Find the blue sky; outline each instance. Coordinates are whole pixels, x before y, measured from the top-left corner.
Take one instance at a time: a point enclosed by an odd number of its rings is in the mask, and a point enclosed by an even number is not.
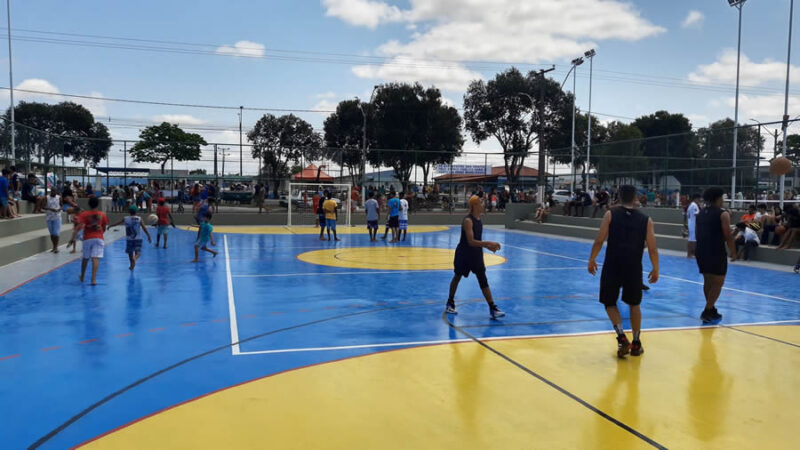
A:
[[[603,120],[643,115],[661,109],[685,113],[697,127],[732,115],[737,13],[725,0],[637,0],[424,0],[392,1],[372,0],[168,1],[107,2],[97,1],[12,0],[12,28],[14,32],[14,85],[24,88],[82,95],[216,105],[298,109],[329,109],[340,100],[354,96],[368,97],[373,85],[383,82],[417,80],[442,87],[444,96],[460,107],[466,82],[479,76],[487,80],[514,60],[523,70],[557,64],[554,78],[563,79],[570,60],[592,46],[598,50],[594,63],[593,108]],[[779,120],[782,114],[789,0],[750,0],[744,6],[742,100],[740,119]],[[167,117],[184,125],[202,128],[209,141],[238,143],[236,111],[218,110],[81,100],[109,125],[115,138],[135,138],[139,128]],[[185,54],[85,46],[86,42],[179,48],[203,54]],[[207,46],[105,40],[40,32],[80,34],[203,44]],[[587,108],[588,66],[579,67],[577,94],[579,108]],[[220,47],[242,42],[251,55],[267,57],[240,57],[216,54]],[[325,117],[324,113],[299,113],[319,129]],[[800,114],[800,89],[794,83],[791,113]],[[394,64],[363,66],[358,55],[383,58],[374,60]],[[53,101],[60,98],[19,93],[18,98]],[[244,121],[247,130],[261,114],[246,111]],[[793,80],[800,80],[800,60],[795,50]],[[2,73],[6,73],[8,58],[3,49]],[[490,141],[479,148],[490,150],[498,148]],[[64,40],[81,41],[81,45],[64,45]],[[474,150],[479,146],[469,141],[465,148]],[[49,42],[24,41],[32,38]],[[5,77],[0,86],[9,86]]]

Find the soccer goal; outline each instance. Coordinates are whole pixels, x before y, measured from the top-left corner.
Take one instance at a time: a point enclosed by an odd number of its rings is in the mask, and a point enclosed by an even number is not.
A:
[[[313,227],[318,227],[317,204],[324,195],[325,191],[331,192],[333,200],[338,203],[338,226],[351,226],[351,216],[353,205],[351,194],[352,188],[350,184],[295,183],[289,183],[288,196],[286,200],[288,209],[287,222],[287,227],[298,227],[302,226]]]

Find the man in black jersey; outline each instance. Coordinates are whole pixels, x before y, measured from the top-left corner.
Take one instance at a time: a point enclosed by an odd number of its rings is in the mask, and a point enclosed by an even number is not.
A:
[[[653,221],[646,215],[636,209],[636,187],[628,185],[620,186],[620,197],[621,205],[613,208],[605,213],[600,229],[593,245],[587,270],[593,275],[597,274],[596,258],[607,239],[608,243],[601,276],[600,301],[605,306],[607,314],[617,334],[618,348],[617,356],[622,357],[629,353],[634,356],[639,356],[644,352],[640,339],[641,326],[642,274],[642,254],[646,243],[653,270],[649,274],[649,283],[656,283],[659,277],[659,262]],[[624,332],[621,315],[616,305],[621,289],[622,300],[630,306],[630,318],[633,334],[633,341],[629,342]]]
[[[470,272],[474,273],[488,305],[491,319],[496,319],[506,315],[499,309],[494,302],[486,275],[486,269],[483,258],[483,249],[485,248],[493,252],[498,251],[501,247],[500,243],[489,241],[482,241],[482,234],[483,228],[480,218],[484,210],[483,203],[479,195],[473,195],[469,200],[469,214],[463,219],[460,240],[455,252],[454,263],[454,275],[451,281],[445,313],[450,314],[457,314],[454,298],[460,279],[468,276]]]
[[[709,323],[720,320],[722,316],[716,309],[715,304],[721,292],[727,271],[727,256],[725,248],[726,244],[730,252],[731,263],[736,260],[736,248],[731,229],[730,213],[723,209],[723,191],[719,188],[713,187],[706,190],[702,196],[707,205],[696,216],[696,258],[698,267],[705,280],[703,289],[706,305],[701,315],[702,323]]]

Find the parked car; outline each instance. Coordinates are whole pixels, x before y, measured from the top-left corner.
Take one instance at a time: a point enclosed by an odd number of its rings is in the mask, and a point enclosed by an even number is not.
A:
[[[555,202],[560,203],[565,203],[570,200],[571,196],[570,191],[564,190],[558,190],[554,192],[553,191],[552,197]]]

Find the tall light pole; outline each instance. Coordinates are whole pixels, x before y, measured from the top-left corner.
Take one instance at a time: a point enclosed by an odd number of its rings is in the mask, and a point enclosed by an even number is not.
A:
[[[590,63],[589,99],[588,113],[587,118],[588,118],[587,133],[587,146],[586,169],[586,178],[583,190],[588,191],[590,174],[591,140],[591,121],[592,93],[592,82],[593,62],[593,58],[596,54],[595,48],[584,53],[585,57],[589,59]]]
[[[791,45],[793,14],[793,0],[790,1],[789,24],[788,43],[785,92],[785,106],[782,126],[783,132],[782,153],[785,157],[787,149],[787,132],[789,115],[788,114],[789,89],[790,75]],[[785,175],[781,175],[779,178],[780,196],[780,205],[782,209],[784,205],[785,183]]]
[[[555,70],[555,65],[549,69],[542,69],[534,73],[540,78],[538,113],[539,119],[538,141],[539,147],[537,171],[537,183],[538,187],[537,192],[537,202],[543,204],[545,200],[545,196],[547,187],[546,177],[546,163],[544,134],[544,116],[545,86],[546,80],[544,74]],[[529,99],[532,109],[537,106],[532,97],[532,96],[523,92],[517,93]]]
[[[729,5],[738,9],[738,21],[737,54],[736,82],[735,95],[735,110],[734,125],[733,148],[733,165],[730,200],[733,207],[733,200],[736,195],[736,167],[738,144],[738,119],[739,97],[740,64],[741,46],[742,9],[742,8],[746,0],[728,0]]]
[[[240,106],[239,118],[240,152],[240,167],[239,176],[244,176],[243,171],[243,147],[242,140],[243,142],[242,135],[242,124],[243,106]]]
[[[11,30],[10,7],[10,0],[7,0],[7,20],[8,42],[9,68],[9,73],[10,105],[11,135],[11,146],[10,165],[15,165],[15,119],[14,96],[13,71],[12,64],[12,49]]]
[[[750,121],[758,123],[758,136],[759,140],[758,144],[756,168],[756,182],[755,203],[758,204],[759,197],[758,197],[760,185],[759,186],[760,176],[760,170],[761,152],[763,145],[762,136],[761,131],[762,123],[756,120],[751,118]]]
[[[359,99],[357,105],[363,117],[362,138],[362,157],[361,172],[362,172],[360,197],[361,199],[361,206],[363,206],[366,198],[366,166],[368,146],[367,143],[367,115],[360,100]],[[369,105],[371,105],[374,100],[375,93],[379,86],[375,85],[370,96]]]
[[[572,125],[571,159],[570,166],[571,164],[571,174],[570,191],[574,196],[575,188],[575,159],[576,137],[576,84],[577,66],[581,65],[584,61],[581,57],[571,60],[573,72],[573,102]]]

